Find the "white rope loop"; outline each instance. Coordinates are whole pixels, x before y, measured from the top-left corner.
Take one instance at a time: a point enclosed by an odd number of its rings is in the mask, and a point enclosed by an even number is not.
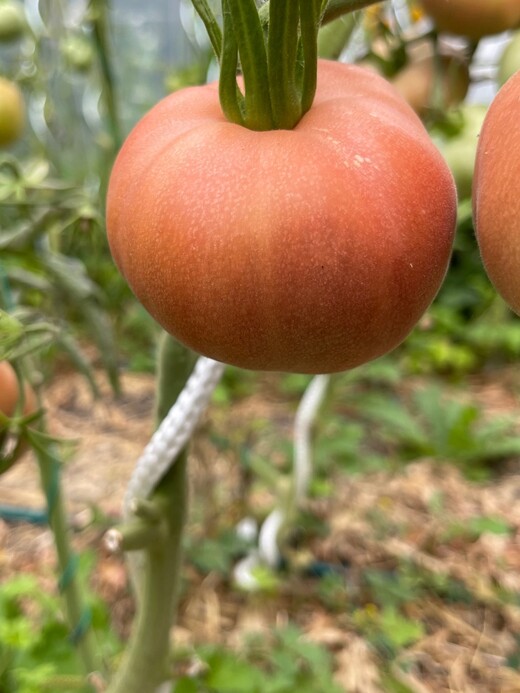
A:
[[[149,496],[192,436],[198,422],[208,404],[213,392],[225,369],[224,364],[205,357],[199,357],[194,369],[177,400],[145,448],[134,469],[125,494],[123,512],[127,519],[131,514],[132,501],[136,498],[144,498]]]
[[[294,495],[293,502],[296,507],[300,504],[307,494],[312,472],[311,434],[313,424],[325,395],[330,379],[330,375],[319,375],[314,377],[308,386],[299,404],[295,417],[293,439],[294,452],[293,467],[293,473]],[[270,567],[275,569],[279,565],[281,558],[278,542],[278,535],[286,520],[286,515],[289,509],[275,508],[265,520],[259,532],[258,545],[258,554],[262,561]]]

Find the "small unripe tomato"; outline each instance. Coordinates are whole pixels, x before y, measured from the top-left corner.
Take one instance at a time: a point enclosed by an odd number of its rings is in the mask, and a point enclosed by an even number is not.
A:
[[[478,40],[485,36],[497,34],[516,27],[520,25],[520,0],[420,0],[426,12],[434,21],[439,31],[468,37],[473,40]]]
[[[27,27],[24,9],[20,3],[8,1],[0,1],[0,42],[6,42],[13,41],[21,37],[25,31]]]
[[[500,59],[497,74],[497,79],[500,86],[502,86],[516,71],[520,70],[520,31],[517,31],[512,37],[505,49]]]
[[[168,332],[195,351],[223,362],[251,369],[319,373],[347,370],[384,354],[403,341],[433,300],[445,275],[451,251],[456,219],[456,193],[452,175],[417,115],[387,81],[366,69],[329,61],[319,61],[316,97],[311,108],[292,130],[253,131],[225,120],[220,107],[217,84],[180,90],[160,102],[137,124],[119,153],[111,175],[107,201],[107,232],[113,258],[139,300]]]
[[[433,107],[447,108],[463,101],[467,93],[470,81],[468,66],[462,61],[450,56],[441,56],[437,64],[436,58],[430,56],[410,63],[403,68],[392,80],[393,85],[419,115],[423,116]]]
[[[500,90],[490,106],[481,131],[478,145],[473,188],[473,205],[476,235],[487,274],[497,290],[516,313],[520,314],[520,71],[517,71]]]
[[[92,66],[94,57],[94,53],[92,45],[88,38],[79,34],[75,34],[69,36],[62,41],[60,48],[65,61],[69,67],[78,72],[88,72]]]
[[[15,414],[20,397],[19,383],[14,370],[10,364],[6,361],[0,361],[0,410],[6,417],[11,417]],[[33,390],[26,382],[24,385],[24,401],[22,415],[26,416],[36,410],[36,398]]]
[[[0,77],[0,146],[4,146],[10,144],[21,136],[25,122],[25,108],[22,94],[19,88],[15,83]]]

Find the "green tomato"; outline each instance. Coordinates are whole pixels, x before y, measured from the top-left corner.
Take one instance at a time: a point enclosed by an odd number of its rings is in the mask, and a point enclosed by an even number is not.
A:
[[[451,170],[456,183],[459,200],[471,197],[472,184],[478,139],[483,122],[488,108],[483,105],[473,104],[460,107],[459,113],[461,120],[461,127],[455,135],[438,143],[439,148]]]
[[[520,70],[520,30],[519,32],[514,33],[511,40],[507,45],[501,57],[498,68],[497,80],[501,87],[516,71]]]
[[[79,34],[74,34],[69,36],[62,41],[60,46],[61,52],[67,64],[73,69],[79,72],[86,72],[91,68],[94,56],[93,48],[88,38]]]
[[[13,41],[21,37],[25,31],[27,26],[26,22],[25,13],[22,5],[8,0],[4,2],[0,2],[0,42],[4,42]]]
[[[22,94],[19,88],[15,83],[0,77],[0,147],[10,144],[17,139],[21,135],[25,121],[25,109]]]

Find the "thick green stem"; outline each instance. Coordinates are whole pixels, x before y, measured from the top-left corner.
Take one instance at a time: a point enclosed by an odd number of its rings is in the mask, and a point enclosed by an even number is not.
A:
[[[168,678],[167,664],[170,647],[170,634],[176,610],[182,553],[182,537],[187,509],[187,454],[184,450],[170,468],[150,498],[137,503],[135,509],[136,519],[115,531],[115,542],[119,541],[122,548],[142,549],[142,573],[139,577],[139,591],[138,610],[132,634],[120,667],[106,693],[154,693],[159,684]],[[195,354],[164,333],[161,339],[158,356],[158,379],[156,403],[156,418],[158,423],[164,418],[182,390],[196,360]]]
[[[301,38],[303,61],[303,73],[302,94],[301,111],[302,115],[307,112],[310,108],[314,99],[317,82],[317,64],[318,56],[317,43],[320,15],[320,6],[321,0],[300,0],[300,14]]]
[[[268,130],[274,128],[274,123],[270,96],[268,63],[264,36],[258,15],[258,11],[254,0],[224,0],[224,4],[229,12],[232,22],[234,35],[233,40],[237,45],[244,82],[245,104],[244,123],[246,127],[255,130]]]
[[[236,78],[238,63],[238,45],[234,33],[232,17],[229,8],[228,3],[223,1],[223,25],[224,35],[223,48],[220,61],[219,96],[222,109],[224,114],[229,121],[242,125],[244,125],[245,104],[243,95],[238,88]]]
[[[270,11],[268,45],[268,56],[269,78],[274,121],[277,128],[290,128],[301,116],[301,109],[300,100],[296,83],[296,61],[298,49],[298,30],[299,4],[298,0],[272,0],[270,4]],[[280,52],[280,46],[284,46],[284,51]]]
[[[34,448],[38,461],[42,485],[47,497],[48,511],[48,521],[54,536],[59,568],[61,573],[60,586],[65,600],[67,620],[71,629],[71,639],[76,646],[84,668],[85,672],[89,677],[102,669],[97,645],[90,624],[88,611],[83,599],[76,569],[76,558],[70,546],[68,526],[62,496],[59,477],[59,465],[56,459],[52,457],[43,450]]]
[[[193,5],[204,24],[217,59],[220,61],[222,49],[222,33],[220,27],[213,14],[207,0],[192,0]]]
[[[329,0],[324,11],[321,23],[323,25],[328,23],[341,16],[370,6],[376,4],[380,4],[383,0]],[[270,1],[269,0],[260,7],[259,14],[262,26],[267,26],[269,22]]]
[[[363,9],[375,4],[380,4],[383,0],[329,0],[323,18],[323,23],[329,22],[339,17],[348,13]]]
[[[163,420],[177,399],[194,367],[198,357],[194,352],[187,348],[168,334],[163,332],[160,339],[158,351],[156,406],[155,416],[157,426]]]
[[[318,36],[318,53],[320,57],[333,60],[337,59],[347,44],[355,28],[356,24],[354,16],[351,14],[346,16],[337,18],[337,19],[321,27]]]
[[[177,601],[181,561],[182,536],[187,508],[187,456],[184,450],[162,480],[154,494],[152,502],[161,514],[166,536],[161,540],[155,541],[145,550],[143,558],[141,599],[138,606],[138,613],[132,635],[119,670],[108,688],[106,693],[153,693],[162,682],[169,678],[167,667],[170,644],[170,632],[173,624]]]

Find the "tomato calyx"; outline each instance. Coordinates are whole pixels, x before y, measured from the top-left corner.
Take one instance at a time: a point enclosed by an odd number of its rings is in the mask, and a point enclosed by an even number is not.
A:
[[[258,7],[255,0],[222,0],[222,30],[206,0],[192,0],[194,6],[205,25],[212,45],[220,64],[219,97],[223,112],[228,120],[253,130],[293,129],[312,105],[316,88],[318,51],[317,46],[320,25],[341,15],[372,4],[377,0],[271,0]],[[239,66],[243,77],[243,91],[239,86],[236,79]]]

